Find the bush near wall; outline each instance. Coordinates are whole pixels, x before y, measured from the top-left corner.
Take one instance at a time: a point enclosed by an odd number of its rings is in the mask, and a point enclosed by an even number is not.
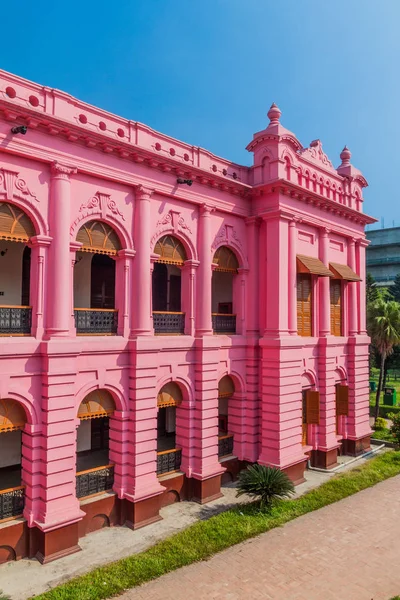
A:
[[[391,413],[396,414],[400,414],[400,406],[398,406],[382,405],[384,404],[380,405],[379,414],[380,416],[386,418],[390,418],[387,416]],[[373,416],[373,413],[374,405],[370,404],[370,415]]]

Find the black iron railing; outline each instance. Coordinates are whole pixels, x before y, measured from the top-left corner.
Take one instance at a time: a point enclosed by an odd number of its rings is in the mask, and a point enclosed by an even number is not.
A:
[[[25,503],[25,489],[22,485],[17,487],[4,490],[0,490],[0,521],[9,518],[21,516],[23,512]]]
[[[179,447],[175,449],[169,450],[157,453],[157,475],[160,475],[173,472],[175,471],[179,471],[181,464],[182,455],[182,451]]]
[[[153,311],[153,321],[155,334],[184,334],[185,324],[185,313],[177,312],[169,312]]]
[[[212,313],[212,325],[214,333],[225,334],[236,334],[236,315],[232,314],[228,314]]]
[[[233,454],[233,435],[223,435],[225,436],[220,436],[218,439],[218,455],[220,458],[223,457],[228,456]]]
[[[77,334],[108,335],[114,335],[117,333],[118,321],[118,311],[113,309],[97,309],[77,308],[79,309],[74,309],[76,330]]]
[[[32,317],[32,308],[28,306],[7,306],[0,306],[0,334],[21,335],[30,335],[31,331]]]
[[[84,498],[96,494],[111,490],[114,482],[114,465],[109,465],[95,468],[79,472],[76,475],[76,498]]]

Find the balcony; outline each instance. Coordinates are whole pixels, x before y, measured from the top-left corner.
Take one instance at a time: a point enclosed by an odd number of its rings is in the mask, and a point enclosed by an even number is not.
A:
[[[185,327],[185,313],[179,312],[171,312],[153,311],[153,319],[154,331],[156,335],[183,335]]]
[[[76,308],[74,310],[76,331],[78,335],[117,335],[118,319],[118,311],[114,309],[100,309]]]
[[[182,454],[182,450],[179,448],[172,449],[157,453],[157,476],[168,474],[166,473],[172,473],[180,470]]]
[[[229,434],[227,435],[219,436],[218,441],[218,457],[220,458],[232,455],[233,453],[233,435]]]
[[[76,475],[76,498],[85,498],[111,490],[114,482],[114,465],[111,464],[102,466],[79,472]]]
[[[16,336],[27,336],[31,335],[32,313],[32,307],[28,306],[8,306],[4,305],[0,307],[0,335],[5,336],[5,335]]]
[[[213,330],[215,334],[236,334],[236,315],[232,314],[212,313],[212,324]]]
[[[0,521],[17,517],[22,516],[24,508],[25,502],[25,490],[24,486],[19,486],[17,487],[11,488],[3,490],[0,490]]]

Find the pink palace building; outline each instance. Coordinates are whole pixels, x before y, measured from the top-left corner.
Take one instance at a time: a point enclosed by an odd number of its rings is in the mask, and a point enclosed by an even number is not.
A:
[[[79,538],[101,527],[125,524],[134,529],[156,521],[162,506],[184,499],[205,503],[221,496],[221,482],[232,480],[245,465],[256,462],[281,468],[297,483],[302,481],[307,464],[328,469],[336,464],[338,454],[358,455],[370,447],[368,384],[368,340],[365,321],[365,225],[375,220],[363,214],[363,189],[368,182],[351,163],[351,154],[346,146],[340,155],[341,165],[335,168],[316,139],[306,148],[281,123],[281,110],[273,103],[265,128],[255,134],[246,149],[253,155],[252,167],[236,165],[205,150],[165,136],[140,123],[123,119],[60,92],[0,71],[0,563],[28,556],[46,562],[79,550]]]

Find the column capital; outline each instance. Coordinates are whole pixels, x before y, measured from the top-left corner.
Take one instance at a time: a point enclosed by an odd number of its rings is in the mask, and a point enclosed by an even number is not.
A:
[[[331,232],[331,229],[330,229],[326,227],[322,227],[321,230],[321,234],[322,238],[327,238]]]
[[[199,211],[201,216],[209,216],[215,209],[215,207],[208,205],[204,203],[200,206],[200,210]]]
[[[193,259],[187,259],[189,260],[184,261],[184,268],[196,268],[200,265],[200,261]]]
[[[136,251],[132,249],[122,249],[118,251],[117,256],[120,258],[132,258],[136,255]]]
[[[35,247],[36,246],[43,247],[48,246],[52,243],[53,238],[49,236],[38,235],[30,238],[29,246]]]
[[[370,245],[370,241],[365,238],[358,238],[356,242],[358,246],[365,248],[366,248]]]
[[[56,161],[54,161],[51,166],[51,171],[53,178],[69,180],[70,176],[77,173],[77,168],[65,165],[64,165]]]
[[[155,191],[154,188],[150,188],[146,187],[141,184],[140,184],[135,187],[135,195],[137,200],[149,201],[153,195]]]

